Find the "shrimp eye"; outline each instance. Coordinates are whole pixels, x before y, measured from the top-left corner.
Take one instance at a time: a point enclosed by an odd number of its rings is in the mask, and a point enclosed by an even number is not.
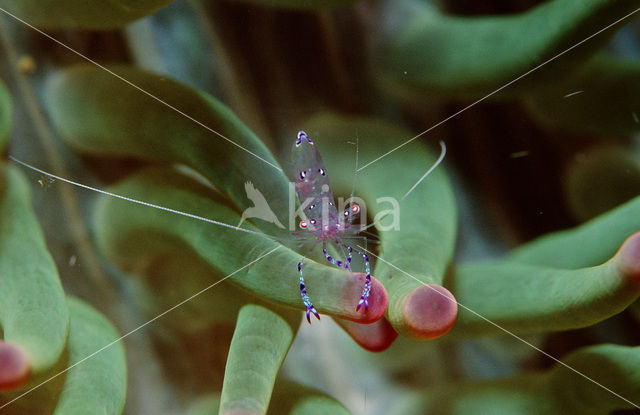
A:
[[[300,171],[299,175],[301,179],[304,179],[306,176],[306,172],[307,171],[304,170]]]
[[[299,226],[302,229],[306,229],[308,226],[307,222],[305,221],[300,221]]]
[[[360,212],[360,208],[358,204],[353,204],[351,207],[351,212],[354,214],[356,214]]]
[[[323,176],[327,175],[326,174],[325,170],[323,168],[319,168],[318,172]]]
[[[314,225],[316,224],[316,220],[312,219],[311,218],[310,222],[313,226]]]
[[[344,214],[345,217],[348,217],[349,215],[349,210],[345,210],[343,214]]]

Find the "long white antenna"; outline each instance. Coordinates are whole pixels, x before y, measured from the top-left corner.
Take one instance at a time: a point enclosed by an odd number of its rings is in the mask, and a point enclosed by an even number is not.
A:
[[[404,200],[435,168],[442,162],[446,154],[446,146],[444,142],[440,141],[439,143],[441,147],[441,152],[439,157],[436,161],[412,187],[401,197],[400,202]]]
[[[35,167],[14,157],[9,155],[9,159],[25,167],[42,174],[72,185],[101,194],[113,197],[133,203],[157,209],[171,213],[187,217],[231,229],[272,239],[270,236],[260,232],[257,232],[231,225],[211,219],[203,217],[193,214],[154,204],[127,197],[104,190],[96,188],[61,177]]]
[[[442,162],[446,154],[446,146],[444,142],[440,140],[441,151],[440,155],[436,161],[400,199],[399,202],[402,202],[409,194],[413,192],[418,185]],[[367,230],[374,226],[388,216],[388,213],[383,216],[376,221],[360,229],[359,232],[362,232]]]
[[[125,83],[151,98],[174,111],[193,122],[237,147],[276,169],[282,171],[280,167],[272,163],[229,138],[174,106],[143,88],[104,66],[50,35],[1,7],[0,11],[42,35],[106,72]]]

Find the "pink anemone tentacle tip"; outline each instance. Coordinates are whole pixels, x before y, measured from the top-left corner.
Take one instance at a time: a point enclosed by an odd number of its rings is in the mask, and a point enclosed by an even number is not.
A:
[[[381,282],[371,276],[371,288],[368,299],[368,308],[362,307],[356,312],[357,302],[353,300],[360,300],[362,290],[365,285],[366,277],[366,273],[353,273],[349,279],[346,285],[342,303],[347,309],[342,317],[358,323],[367,324],[373,323],[382,318],[387,307],[388,301],[387,291]]]
[[[24,351],[17,345],[0,340],[0,391],[5,391],[15,389],[19,387],[25,382],[29,375],[30,371],[30,366],[29,361]]]
[[[352,338],[358,345],[367,350],[373,352],[380,352],[388,349],[398,336],[398,334],[393,328],[386,318],[382,318],[375,322],[370,324],[361,324],[346,320],[340,319],[334,319]]]
[[[627,281],[631,284],[640,286],[640,231],[634,233],[625,240],[621,246],[616,256],[618,263],[619,270]]]
[[[429,284],[415,288],[405,299],[402,310],[404,322],[407,328],[414,337],[423,340],[427,340],[434,339],[443,335],[449,331],[453,326],[457,318],[458,310],[458,305],[455,298],[452,293],[442,286],[435,284]]]

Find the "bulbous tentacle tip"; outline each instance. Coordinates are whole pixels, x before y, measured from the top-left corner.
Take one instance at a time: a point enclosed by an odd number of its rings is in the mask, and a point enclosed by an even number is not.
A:
[[[307,306],[306,311],[306,318],[309,324],[311,324],[311,320],[310,315],[312,312],[319,321],[320,319],[320,317],[317,311],[313,305],[309,305],[311,306]]]
[[[617,261],[619,270],[625,279],[631,284],[640,286],[640,231],[631,235],[624,241],[615,257]]]
[[[367,287],[367,274],[363,273],[353,273],[347,283],[345,287],[343,302],[347,308],[338,316],[358,323],[369,324],[377,321],[383,316],[388,304],[388,295],[384,285],[370,275],[369,280],[370,288],[366,288],[363,293],[363,287]],[[359,299],[357,304],[354,308],[354,299]]]
[[[11,343],[0,340],[0,391],[5,391],[15,389],[19,387],[25,382],[29,375],[30,369],[29,361],[26,354],[21,347]]]
[[[442,286],[434,284],[429,284],[415,288],[411,293],[405,297],[402,311],[405,324],[408,329],[416,339],[427,340],[433,339],[441,336],[448,332],[453,326],[457,318],[458,309],[458,305],[455,298],[452,293]]]
[[[398,335],[386,318],[382,318],[371,324],[363,324],[341,319],[334,319],[360,346],[369,351],[374,352],[380,352],[386,350],[394,342]]]

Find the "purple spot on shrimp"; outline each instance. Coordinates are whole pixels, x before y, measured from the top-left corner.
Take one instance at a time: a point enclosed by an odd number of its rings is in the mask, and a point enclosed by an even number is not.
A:
[[[313,144],[312,140],[310,139],[304,131],[299,131],[297,137],[296,146],[299,146],[304,138],[307,142],[311,144]]]

